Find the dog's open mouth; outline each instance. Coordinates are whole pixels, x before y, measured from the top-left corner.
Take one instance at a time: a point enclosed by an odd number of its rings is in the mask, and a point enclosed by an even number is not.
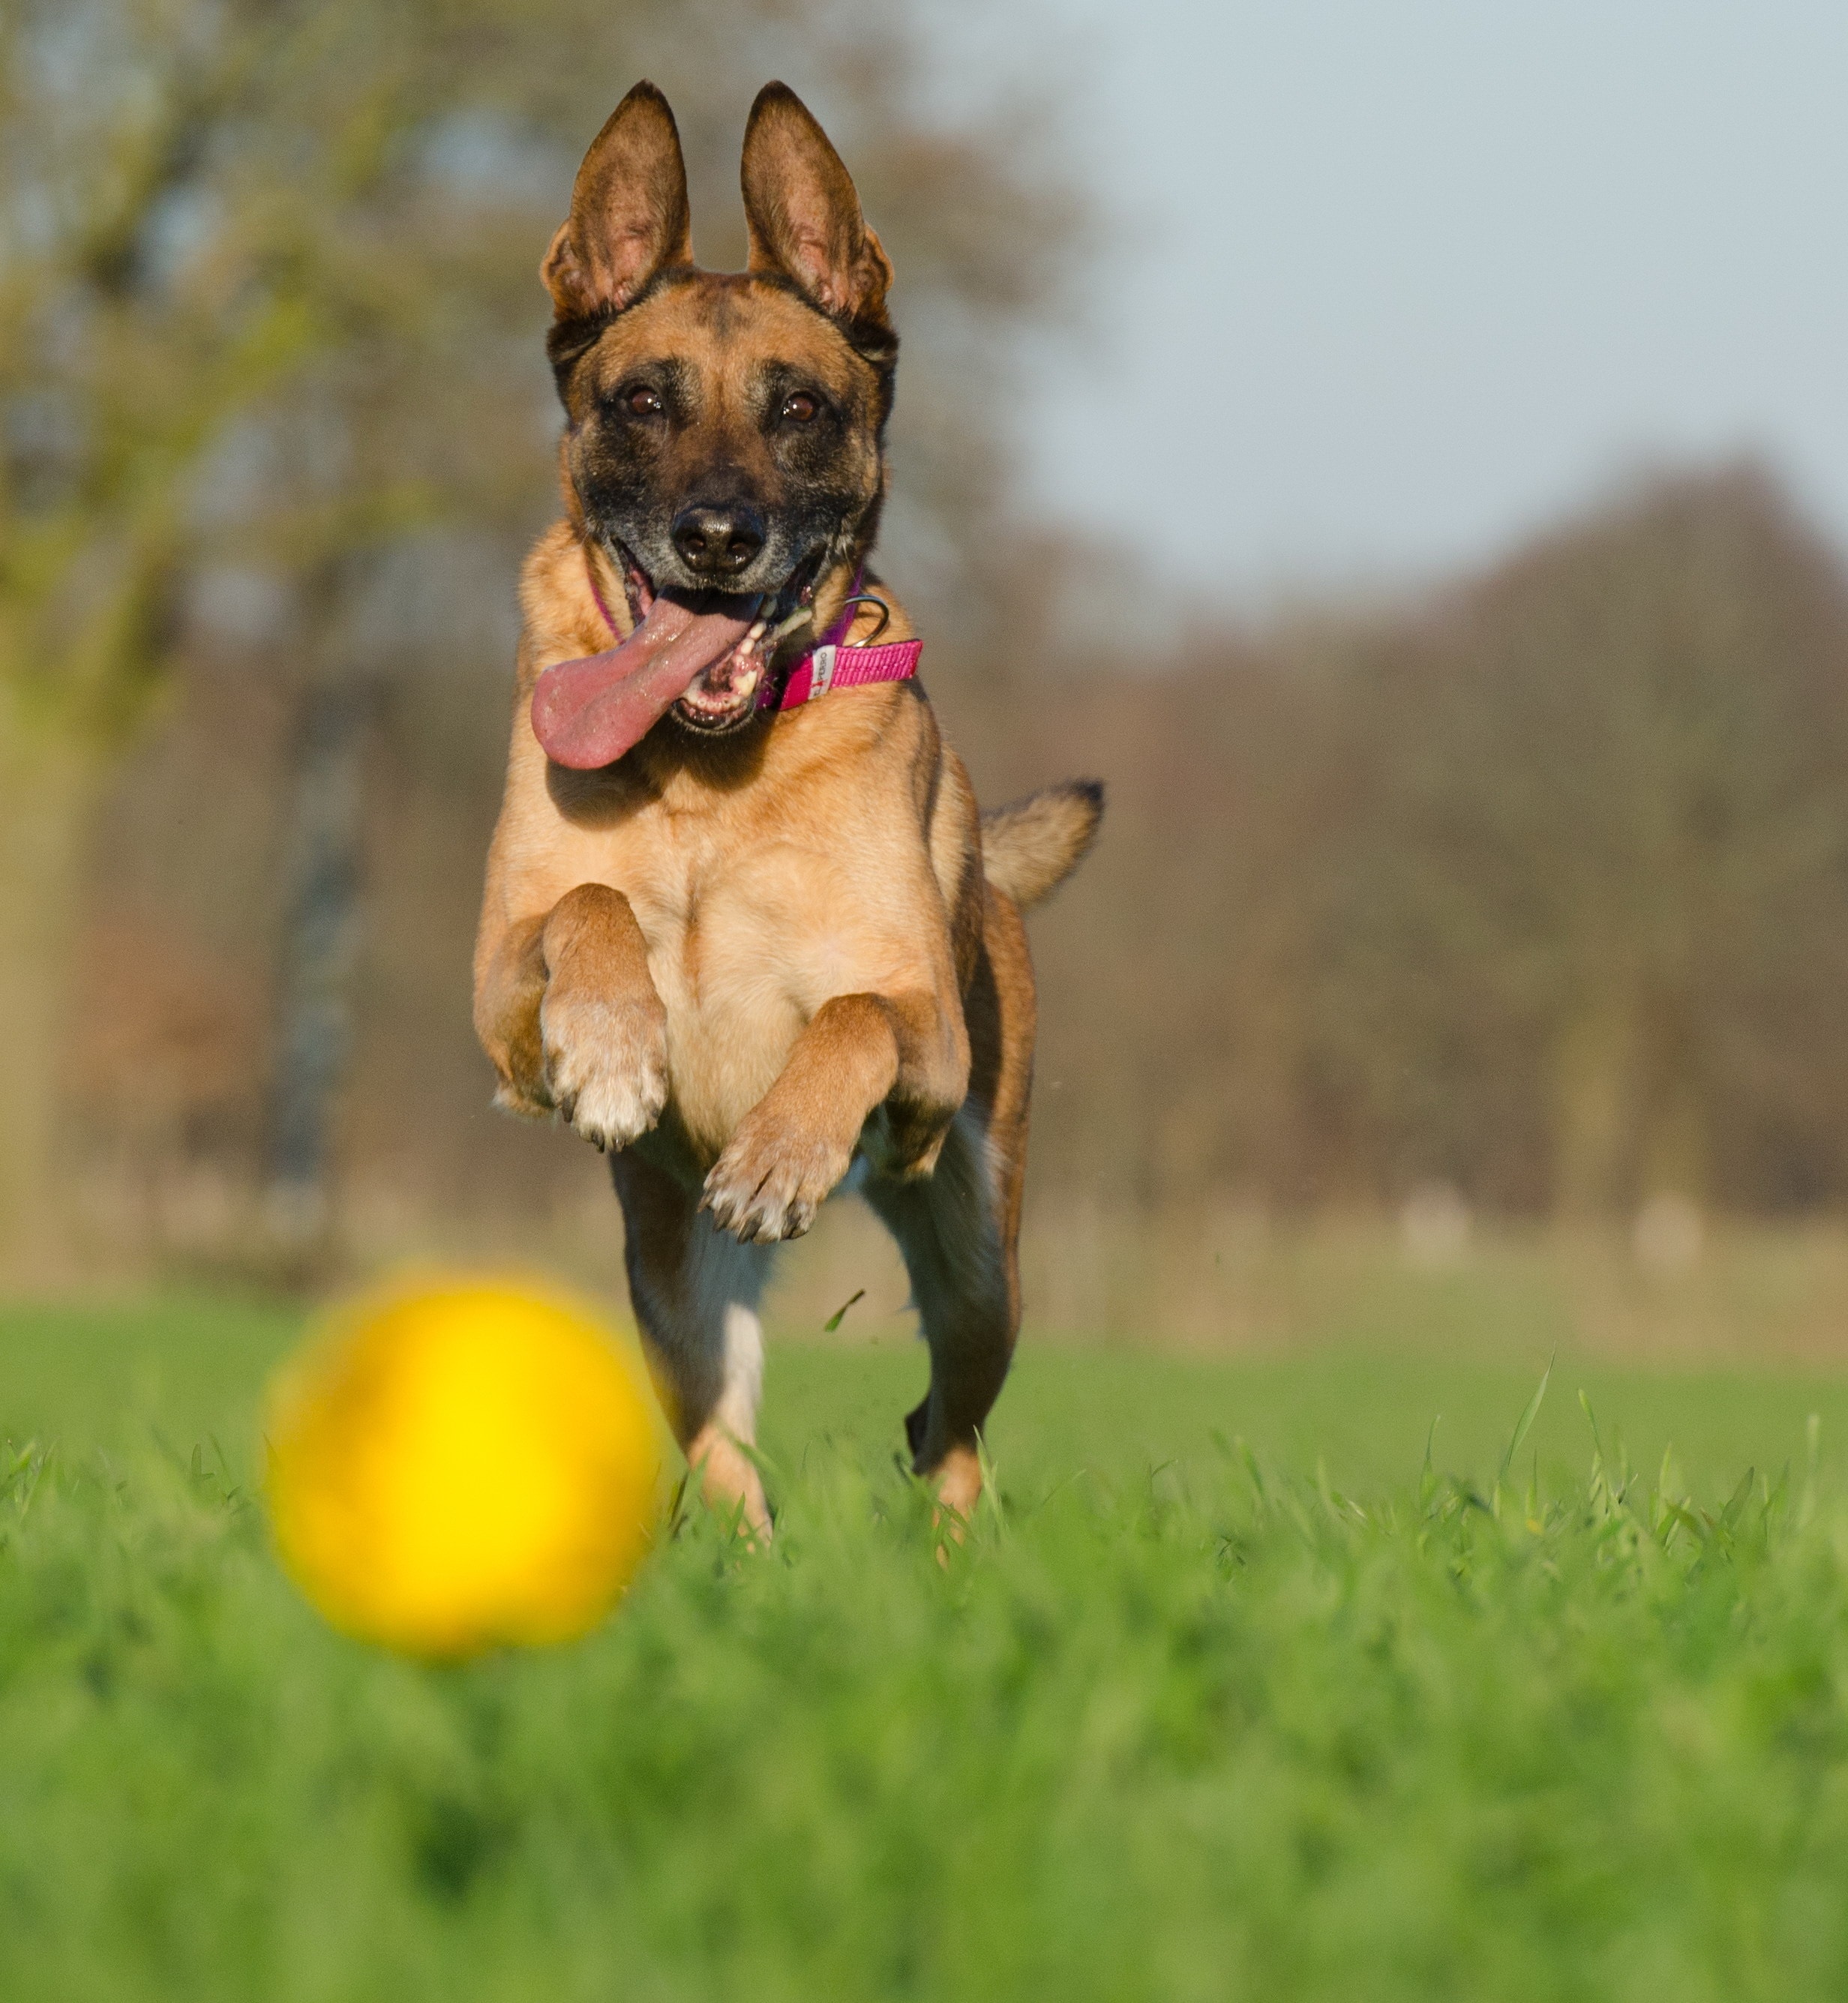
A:
[[[635,627],[626,639],[602,654],[555,665],[540,676],[532,701],[532,722],[538,741],[554,762],[576,769],[597,769],[620,758],[670,709],[686,728],[713,736],[736,730],[751,720],[779,643],[811,617],[809,609],[819,567],[816,560],[804,561],[776,593],[747,595],[656,590],[642,568],[623,551],[625,584]]]

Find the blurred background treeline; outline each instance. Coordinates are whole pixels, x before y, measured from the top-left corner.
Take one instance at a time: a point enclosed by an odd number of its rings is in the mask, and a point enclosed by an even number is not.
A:
[[[1044,1320],[1077,1330],[1210,1330],[1230,1312],[1219,1274],[1318,1220],[1386,1228],[1413,1261],[1456,1262],[1482,1229],[1556,1229],[1664,1270],[1696,1268],[1717,1223],[1829,1232],[1848,1194],[1848,576],[1773,473],[1741,462],[1635,481],[1467,576],[1250,616],[1161,606],[1122,551],[1038,520],[1013,474],[1021,370],[1111,260],[1113,230],[1065,166],[1044,95],[945,90],[913,17],[809,0],[19,0],[0,17],[0,1235],[13,1278],[324,1276],[414,1253],[537,1257],[611,1274],[618,1228],[599,1160],[566,1135],[495,1117],[468,1022],[468,953],[506,738],[518,558],[556,507],[544,296],[534,274],[585,142],[631,81],[654,75],[681,119],[702,260],[742,261],[735,168],[744,110],[766,76],[788,75],[828,124],[895,261],[905,341],[884,568],[921,618],[931,691],[986,799],[1087,771],[1111,788],[1106,841],[1034,932],[1043,992],[1028,1271]],[[851,1223],[829,1225],[803,1281],[820,1302],[875,1257]],[[1142,421],[1186,421],[1180,390],[1154,397]]]

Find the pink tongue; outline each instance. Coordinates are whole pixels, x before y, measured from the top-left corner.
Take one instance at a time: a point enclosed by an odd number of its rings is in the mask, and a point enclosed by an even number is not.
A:
[[[735,600],[744,616],[720,610],[697,610],[670,599],[658,597],[633,634],[616,647],[592,656],[558,663],[541,674],[531,698],[531,720],[536,737],[551,760],[572,769],[594,770],[614,762],[642,737],[703,671],[729,652],[748,631],[753,600]]]

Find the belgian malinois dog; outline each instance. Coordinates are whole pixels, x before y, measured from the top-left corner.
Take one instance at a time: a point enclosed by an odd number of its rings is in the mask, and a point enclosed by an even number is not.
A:
[[[508,1109],[559,1117],[611,1157],[634,1306],[667,1412],[708,1497],[764,1536],[770,1520],[751,1452],[763,1358],[757,1306],[778,1241],[800,1235],[849,1172],[902,1249],[931,1356],[929,1391],[906,1423],[915,1467],[964,1517],[980,1494],[979,1431],[1007,1372],[1020,1316],[1017,1257],[1034,1023],[1034,987],[1020,914],[1069,873],[1095,836],[1102,789],[1089,781],[1058,786],[984,817],[909,666],[919,651],[903,607],[864,568],[881,512],[897,341],[886,310],[891,267],[835,149],[793,93],[773,82],[754,101],[743,150],[748,270],[716,274],[693,265],[684,160],[667,103],[646,82],[626,96],[590,148],[541,271],[556,311],[548,344],[566,418],[560,456],[565,513],[527,560],[509,773],[491,853],[475,962],[475,1022]]]

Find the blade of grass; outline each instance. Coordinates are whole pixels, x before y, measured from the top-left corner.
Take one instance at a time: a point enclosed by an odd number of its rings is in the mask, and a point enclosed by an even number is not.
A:
[[[858,1290],[823,1323],[824,1332],[832,1334],[839,1329],[846,1314],[852,1307],[865,1297],[866,1289],[863,1288]]]
[[[1808,1526],[1814,1507],[1819,1463],[1821,1414],[1813,1411],[1808,1415],[1805,1427],[1805,1473],[1796,1519],[1799,1527]]]
[[[1497,1487],[1505,1480],[1515,1456],[1526,1438],[1539,1410],[1547,1390],[1553,1365],[1551,1360],[1535,1392],[1521,1415],[1502,1461],[1497,1479]]]

